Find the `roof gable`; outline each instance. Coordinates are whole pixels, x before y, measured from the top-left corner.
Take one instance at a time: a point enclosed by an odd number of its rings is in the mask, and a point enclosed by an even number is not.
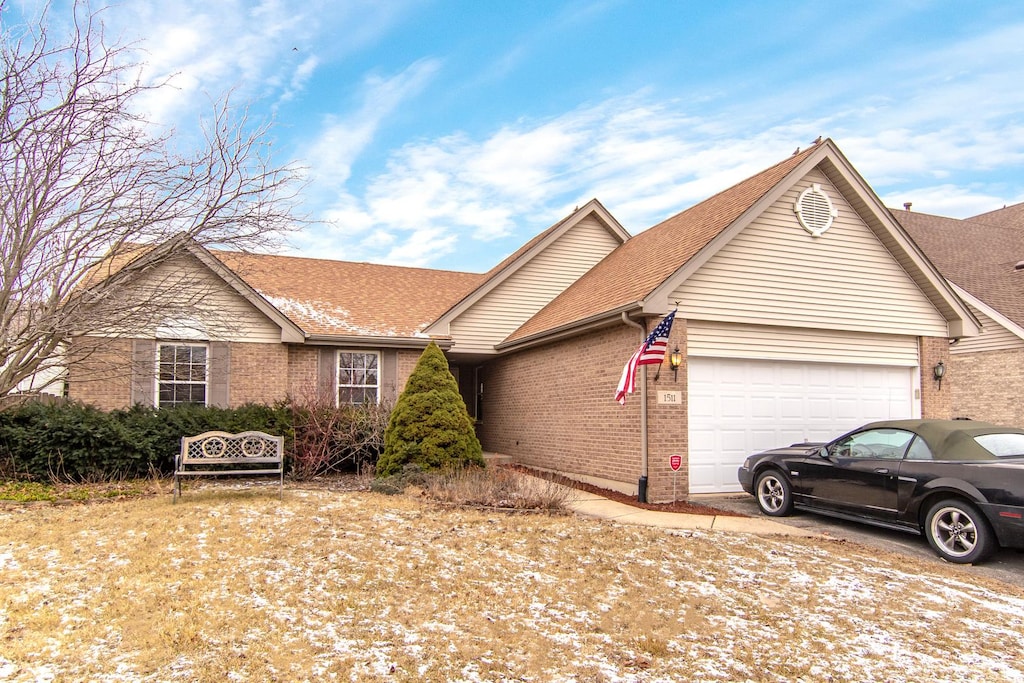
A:
[[[631,238],[500,344],[501,348],[527,344],[581,326],[616,317],[623,311],[638,310],[654,316],[668,312],[671,294],[702,265],[812,169],[818,166],[851,204],[853,208],[948,321],[950,337],[978,333],[977,321],[921,252],[915,246],[831,140],[826,140],[769,168]]]
[[[679,316],[693,320],[906,336],[947,336],[947,322],[890,251],[884,245],[817,165],[793,184],[683,280],[667,297],[678,304]],[[795,209],[809,189],[828,199],[834,214],[828,229],[813,233],[799,222]]]
[[[508,342],[524,339],[599,315],[637,307],[655,289],[747,210],[807,156],[813,150],[806,150],[632,237],[509,337]]]
[[[548,303],[608,253],[628,239],[629,234],[598,200],[594,199],[537,235],[483,276],[479,285],[451,307],[425,330],[431,335],[455,336],[455,347],[477,346],[473,350],[493,351],[493,345]],[[457,327],[474,326],[473,318],[490,317],[486,324],[489,330],[470,333],[480,339],[459,341]],[[502,319],[494,320],[496,313]]]

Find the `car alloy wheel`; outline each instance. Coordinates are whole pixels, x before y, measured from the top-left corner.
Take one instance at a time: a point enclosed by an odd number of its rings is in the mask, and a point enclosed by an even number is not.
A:
[[[772,516],[784,516],[790,513],[793,505],[790,485],[782,474],[774,470],[768,470],[758,476],[756,484],[756,496],[759,507],[763,513]]]
[[[932,507],[927,515],[925,531],[928,541],[939,555],[950,562],[965,564],[977,562],[988,556],[994,549],[993,537],[987,523],[976,508],[962,501],[950,499],[941,501]]]

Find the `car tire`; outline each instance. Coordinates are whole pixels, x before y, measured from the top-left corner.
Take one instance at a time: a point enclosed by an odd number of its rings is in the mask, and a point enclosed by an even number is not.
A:
[[[939,501],[930,508],[925,519],[924,533],[929,543],[939,556],[950,562],[960,564],[970,564],[982,561],[996,550],[996,541],[993,533],[984,517],[976,507],[962,500],[952,498]]]
[[[755,497],[760,510],[766,515],[779,517],[789,515],[793,509],[792,489],[786,477],[779,471],[775,469],[769,469],[759,474],[756,479],[755,488]]]

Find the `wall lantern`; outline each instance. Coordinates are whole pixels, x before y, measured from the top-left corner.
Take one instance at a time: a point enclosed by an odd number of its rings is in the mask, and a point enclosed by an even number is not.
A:
[[[669,365],[674,373],[674,381],[677,381],[678,377],[678,370],[682,363],[682,355],[677,345],[669,357]]]
[[[940,360],[934,367],[933,370],[934,379],[938,382],[938,387],[941,391],[941,382],[946,370],[944,362]]]

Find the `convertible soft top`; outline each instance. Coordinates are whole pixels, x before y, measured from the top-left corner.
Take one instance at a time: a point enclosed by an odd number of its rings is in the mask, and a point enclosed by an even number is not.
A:
[[[915,432],[924,440],[931,450],[936,460],[994,460],[995,456],[976,442],[975,437],[988,434],[1003,433],[1024,434],[1024,429],[996,425],[984,422],[969,420],[897,420],[873,422],[855,431],[884,428],[900,429]]]

